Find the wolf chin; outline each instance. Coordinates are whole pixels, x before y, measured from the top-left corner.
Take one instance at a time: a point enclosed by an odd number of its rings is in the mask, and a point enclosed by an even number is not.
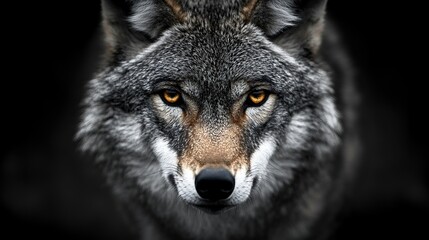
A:
[[[349,64],[333,27],[325,18],[326,0],[102,0],[103,25],[106,43],[105,60],[100,71],[88,85],[84,111],[77,136],[84,151],[93,154],[114,193],[126,209],[143,239],[319,239],[327,236],[341,199],[354,172],[357,149],[354,109],[356,101]]]

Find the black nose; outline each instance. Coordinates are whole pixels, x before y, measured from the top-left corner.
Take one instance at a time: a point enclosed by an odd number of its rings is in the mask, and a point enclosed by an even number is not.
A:
[[[198,193],[202,198],[213,201],[225,199],[229,197],[234,190],[235,182],[234,178],[228,170],[220,168],[208,168],[203,170],[196,176],[195,183],[196,189]]]

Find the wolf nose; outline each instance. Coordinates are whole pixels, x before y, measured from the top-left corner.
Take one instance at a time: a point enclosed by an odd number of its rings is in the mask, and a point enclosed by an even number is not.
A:
[[[232,175],[228,170],[220,168],[208,168],[203,170],[196,176],[195,181],[196,190],[201,197],[207,200],[213,201],[226,199],[230,196],[234,189],[235,183],[234,177]]]

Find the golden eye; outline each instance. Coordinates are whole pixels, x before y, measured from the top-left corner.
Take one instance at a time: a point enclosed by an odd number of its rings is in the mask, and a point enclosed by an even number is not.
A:
[[[259,106],[263,104],[266,100],[268,96],[267,92],[264,90],[258,90],[253,92],[248,95],[248,102],[250,106]]]
[[[180,101],[180,93],[178,91],[172,90],[165,90],[160,94],[162,99],[163,99],[166,104],[173,105],[178,104]]]

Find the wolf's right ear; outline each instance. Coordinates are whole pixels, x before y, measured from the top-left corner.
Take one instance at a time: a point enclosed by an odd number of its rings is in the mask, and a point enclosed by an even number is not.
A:
[[[109,47],[113,49],[123,46],[129,46],[130,44],[148,43],[152,42],[161,35],[163,31],[178,22],[183,21],[186,16],[183,12],[180,4],[173,0],[102,0],[102,8],[103,24],[104,30]]]
[[[272,40],[281,46],[295,52],[302,52],[303,50],[313,55],[317,54],[321,42],[324,25],[324,17],[327,0],[247,0],[247,4],[243,8],[242,13],[243,19],[252,22],[256,25],[261,28],[264,33]]]

